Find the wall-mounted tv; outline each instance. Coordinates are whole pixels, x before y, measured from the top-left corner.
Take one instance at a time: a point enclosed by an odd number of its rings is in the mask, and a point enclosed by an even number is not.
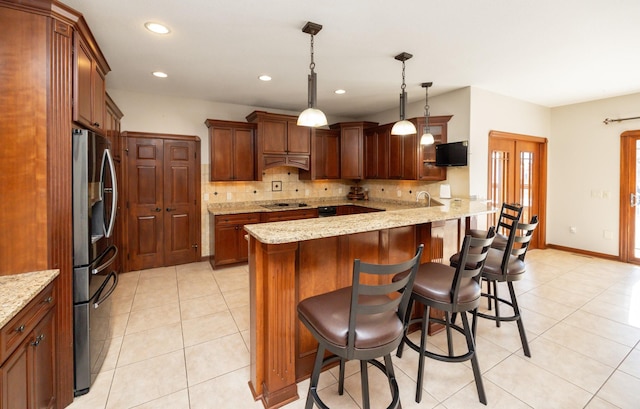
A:
[[[435,165],[443,167],[446,166],[468,166],[468,141],[463,141],[459,142],[454,142],[435,145],[435,156],[436,160]]]

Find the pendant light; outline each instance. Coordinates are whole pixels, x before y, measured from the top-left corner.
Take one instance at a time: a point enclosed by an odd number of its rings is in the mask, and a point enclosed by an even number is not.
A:
[[[408,135],[417,133],[415,125],[409,121],[405,119],[405,107],[407,96],[405,89],[406,89],[405,78],[405,61],[413,57],[412,54],[404,52],[394,57],[397,60],[402,61],[402,81],[400,99],[400,120],[393,125],[391,132],[394,135]]]
[[[308,108],[301,112],[297,121],[297,126],[318,127],[327,125],[327,120],[325,114],[320,110],[316,108],[316,99],[317,77],[314,70],[315,66],[314,57],[314,35],[318,33],[322,28],[322,25],[310,22],[309,22],[301,29],[305,33],[310,34],[311,38],[311,54],[310,73],[308,77]]]
[[[421,83],[421,86],[426,89],[425,115],[425,125],[423,129],[423,133],[420,139],[420,145],[431,145],[435,143],[434,136],[430,133],[429,122],[429,114],[428,93],[428,89],[432,86],[432,82]]]

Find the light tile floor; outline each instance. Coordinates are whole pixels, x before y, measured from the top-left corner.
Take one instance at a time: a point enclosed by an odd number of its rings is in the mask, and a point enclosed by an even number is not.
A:
[[[532,358],[524,357],[515,323],[505,323],[499,329],[489,320],[479,319],[477,347],[489,408],[587,408],[591,409],[640,408],[640,267],[553,250],[535,250],[528,253],[526,279],[515,283],[532,352]],[[262,408],[261,403],[253,400],[247,384],[249,377],[249,317],[248,270],[246,265],[212,270],[207,262],[122,274],[113,298],[112,321],[113,338],[103,366],[89,394],[75,399],[69,409],[162,408],[173,409]],[[406,348],[403,359],[393,358],[404,408],[485,408],[478,401],[470,363],[445,363],[427,359],[423,400],[419,405],[414,400],[418,354]],[[332,369],[321,376],[321,395],[332,408],[359,408],[361,400],[358,365],[349,362],[344,396],[337,395],[336,372]],[[389,394],[385,378],[378,370],[369,372],[373,408],[387,407]],[[308,380],[297,385],[301,399],[288,405],[286,409],[303,408]],[[430,338],[430,348],[446,348],[443,333]]]

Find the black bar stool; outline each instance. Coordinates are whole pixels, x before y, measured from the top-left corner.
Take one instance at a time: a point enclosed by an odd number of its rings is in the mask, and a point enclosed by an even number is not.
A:
[[[530,351],[513,283],[522,279],[526,270],[525,258],[532,235],[538,224],[538,217],[534,215],[529,223],[519,223],[510,229],[505,250],[491,248],[488,254],[482,273],[482,279],[487,281],[488,292],[481,295],[489,300],[489,305],[493,302],[495,306],[495,314],[477,313],[478,316],[489,319],[494,320],[499,328],[502,321],[516,321],[524,353],[526,357],[531,357]],[[499,298],[497,282],[506,282],[509,290],[510,299]],[[501,316],[500,311],[500,303],[511,306],[515,314],[508,316]],[[456,267],[460,262],[460,258],[457,253],[450,258],[451,265]]]
[[[460,253],[461,264],[455,268],[439,263],[432,262],[421,265],[416,276],[408,310],[410,314],[412,304],[416,301],[424,305],[423,317],[409,320],[409,324],[421,322],[421,332],[420,345],[415,344],[405,334],[396,355],[401,358],[404,344],[419,353],[419,359],[416,395],[416,402],[420,402],[422,398],[424,363],[425,356],[445,362],[459,362],[471,360],[477,390],[480,402],[486,404],[486,397],[476,354],[475,339],[475,330],[476,314],[481,298],[480,274],[494,237],[494,230],[491,226],[485,238],[474,238],[468,235],[464,239]],[[429,351],[426,347],[429,322],[437,322],[445,325],[448,345],[448,354],[444,355]],[[454,355],[451,328],[465,335],[468,351],[458,355]],[[432,307],[445,312],[445,319],[428,317]],[[462,327],[456,325],[451,317],[459,313],[462,319]],[[467,312],[471,312],[473,325],[469,325]],[[405,275],[401,274],[393,279],[401,279]]]
[[[371,264],[362,262],[358,259],[354,260],[352,286],[308,298],[300,302],[297,308],[299,318],[313,335],[319,344],[311,379],[305,409],[311,409],[315,403],[320,407],[326,409],[326,404],[318,397],[317,386],[322,368],[329,363],[340,361],[339,394],[343,395],[344,385],[344,370],[345,360],[360,360],[363,403],[363,409],[370,409],[369,397],[367,363],[371,364],[386,374],[391,391],[392,399],[388,409],[400,408],[399,391],[390,354],[400,345],[405,329],[404,319],[411,291],[424,246],[420,245],[414,257],[403,263],[388,265]],[[375,285],[362,283],[364,274],[370,283],[372,275],[378,276],[378,281],[386,284]],[[400,273],[405,273],[403,279],[391,282],[391,278]],[[326,350],[335,355],[324,358]],[[384,364],[375,359],[384,356]]]

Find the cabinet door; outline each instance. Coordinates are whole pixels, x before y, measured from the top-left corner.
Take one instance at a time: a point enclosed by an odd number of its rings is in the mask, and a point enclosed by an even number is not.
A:
[[[435,147],[437,144],[446,143],[446,135],[443,135],[443,126],[431,126],[430,131],[434,137],[435,143],[431,145],[419,145],[419,160],[418,164],[419,168],[419,174],[418,176],[419,180],[424,180],[437,181],[446,180],[447,175],[446,167],[439,167],[435,166]]]
[[[100,70],[98,66],[94,63],[92,82],[92,125],[96,128],[104,130],[106,127],[106,83],[104,74]]]
[[[361,127],[346,127],[341,129],[341,178],[346,179],[362,179],[364,174],[363,157],[363,136]]]
[[[195,237],[197,232],[196,223],[200,223],[200,214],[199,209],[195,209],[194,199],[196,195],[196,173],[201,169],[196,169],[194,161],[195,153],[195,144],[191,142],[164,140],[164,151],[163,187],[164,195],[164,260],[166,265],[173,265],[187,263],[196,261],[198,239]]]
[[[1,399],[2,408],[28,408],[29,400],[28,375],[29,375],[27,353],[30,340],[29,336],[15,351],[0,368],[1,376],[1,388],[2,394]]]
[[[231,263],[239,261],[237,255],[239,251],[237,245],[238,225],[225,225],[215,227],[215,251],[214,256],[216,265]]]
[[[287,148],[287,135],[288,121],[285,119],[271,119],[262,119],[261,126],[262,135],[260,135],[263,144],[262,153],[269,154],[286,154]]]
[[[295,122],[288,122],[287,127],[287,153],[293,154],[297,154],[310,155],[310,134],[311,136],[310,128],[307,127],[297,126]]]
[[[323,138],[325,169],[325,177],[328,179],[340,179],[340,137],[338,132],[327,131]]]
[[[130,263],[128,270],[130,271],[163,266],[163,218],[164,214],[163,203],[163,139],[129,138],[128,170],[128,194],[129,198],[128,221],[128,243]]]
[[[416,141],[417,136],[415,134],[403,136],[401,135],[393,135],[389,134],[389,173],[388,177],[391,179],[416,179],[416,167],[417,145]]]
[[[30,344],[31,351],[33,355],[33,376],[30,377],[33,387],[33,407],[38,409],[45,408],[53,408],[55,403],[55,339],[56,333],[55,328],[54,313],[55,309],[51,309],[38,325],[34,331],[32,341]]]
[[[211,129],[210,147],[211,181],[228,181],[233,180],[235,174],[233,161],[234,157],[233,150],[233,141],[232,128],[228,127],[216,127]]]
[[[73,120],[89,126],[93,123],[92,118],[92,108],[93,100],[92,93],[93,87],[92,80],[94,67],[94,63],[89,49],[85,42],[81,39],[79,35],[75,35],[75,60],[74,83],[74,99]]]
[[[235,129],[234,134],[234,150],[232,155],[233,159],[233,166],[234,180],[243,181],[250,181],[255,180],[255,175],[254,140],[254,131],[249,129]]]

